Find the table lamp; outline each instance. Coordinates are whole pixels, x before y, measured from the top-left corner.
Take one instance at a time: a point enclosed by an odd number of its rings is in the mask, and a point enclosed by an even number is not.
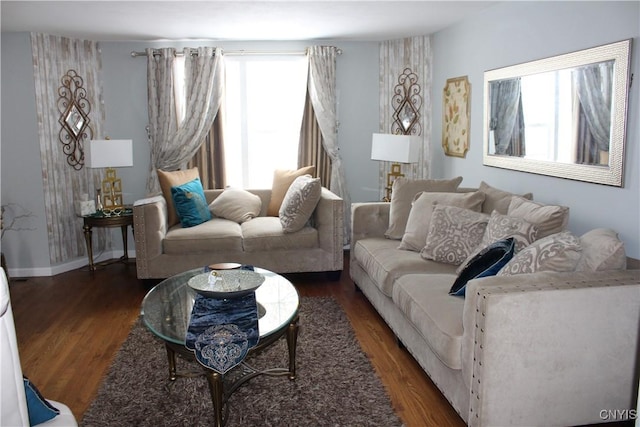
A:
[[[392,162],[391,169],[387,176],[386,195],[383,201],[390,201],[391,197],[392,186],[395,179],[405,176],[401,171],[401,167],[400,163],[417,163],[419,160],[421,137],[409,135],[384,134],[374,133],[372,139],[372,144],[371,159],[375,160]]]
[[[89,145],[85,149],[85,163],[88,168],[107,168],[99,190],[101,193],[101,199],[98,205],[102,204],[104,214],[113,214],[117,215],[121,213],[124,207],[121,179],[117,178],[115,167],[133,167],[132,140],[114,140],[106,139],[104,140],[90,140]],[[99,205],[96,209],[100,210]]]

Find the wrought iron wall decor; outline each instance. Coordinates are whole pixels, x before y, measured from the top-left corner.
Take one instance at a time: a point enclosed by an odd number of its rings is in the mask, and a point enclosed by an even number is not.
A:
[[[62,84],[58,89],[59,98],[57,102],[58,109],[61,113],[58,121],[61,125],[61,129],[59,133],[59,139],[63,146],[63,151],[67,158],[67,163],[75,169],[80,170],[84,165],[84,156],[83,141],[92,139],[93,135],[91,127],[89,125],[90,121],[89,114],[91,110],[91,105],[86,97],[87,93],[83,85],[83,79],[79,76],[75,70],[71,69],[60,79]]]
[[[417,82],[419,77],[409,68],[405,68],[403,72],[398,79],[398,83],[394,88],[394,94],[392,98],[392,104],[394,111],[391,133],[395,134],[410,135],[420,135],[422,132],[422,126],[420,123],[420,109],[422,106],[422,98],[420,94],[421,88]]]

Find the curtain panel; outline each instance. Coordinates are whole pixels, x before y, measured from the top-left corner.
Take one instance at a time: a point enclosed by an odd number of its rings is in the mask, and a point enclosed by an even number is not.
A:
[[[70,69],[75,70],[82,79],[88,101],[91,107],[89,115],[93,138],[100,139],[104,138],[105,109],[102,100],[102,64],[98,42],[61,37],[39,33],[31,33],[31,40],[39,140],[42,165],[42,178],[45,201],[45,210],[50,258],[52,264],[63,263],[86,255],[86,246],[82,226],[82,219],[75,214],[74,202],[80,199],[82,194],[87,194],[93,199],[102,179],[103,170],[84,167],[78,171],[67,164],[66,157],[59,139],[60,125],[58,120],[62,114],[58,108],[59,91],[61,79]],[[96,229],[93,234],[94,250],[98,252],[102,251],[111,243],[110,234],[104,229]],[[89,144],[86,139],[82,145]]]
[[[158,49],[147,49],[147,72],[149,115],[149,133],[151,153],[150,175],[147,184],[147,191],[152,194],[160,191],[156,169],[169,170],[169,171],[183,169],[201,146],[211,129],[221,103],[224,81],[224,63],[221,50],[213,47],[200,47],[196,49],[184,48],[185,66],[185,109],[188,113],[179,124],[176,109],[176,91],[174,71],[175,49],[170,48]]]
[[[331,179],[331,160],[324,149],[323,144],[322,134],[315,115],[311,101],[307,92],[301,129],[299,146],[298,151],[298,168],[311,165],[316,166],[316,174],[321,180],[323,186],[330,189]]]
[[[346,184],[344,169],[339,151],[337,136],[337,124],[336,73],[336,61],[338,49],[332,46],[312,46],[306,49],[309,63],[308,92],[322,135],[324,148],[331,160],[331,180],[329,189],[344,200],[344,223],[345,231],[344,235],[345,245],[350,239],[350,196]]]

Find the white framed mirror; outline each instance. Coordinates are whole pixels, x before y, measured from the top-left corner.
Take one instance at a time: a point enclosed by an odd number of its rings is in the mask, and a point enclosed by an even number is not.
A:
[[[484,100],[483,165],[496,167],[614,186],[623,187],[624,151],[628,100],[631,39],[534,61],[484,72]]]

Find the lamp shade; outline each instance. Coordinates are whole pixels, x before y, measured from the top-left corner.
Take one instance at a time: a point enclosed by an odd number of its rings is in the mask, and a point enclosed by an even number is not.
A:
[[[372,139],[372,144],[371,159],[375,160],[402,163],[414,163],[418,162],[419,158],[421,140],[418,136],[406,135],[384,134],[374,133]]]
[[[133,166],[132,140],[90,140],[89,144],[85,148],[85,165],[90,168],[123,167],[129,167]]]

